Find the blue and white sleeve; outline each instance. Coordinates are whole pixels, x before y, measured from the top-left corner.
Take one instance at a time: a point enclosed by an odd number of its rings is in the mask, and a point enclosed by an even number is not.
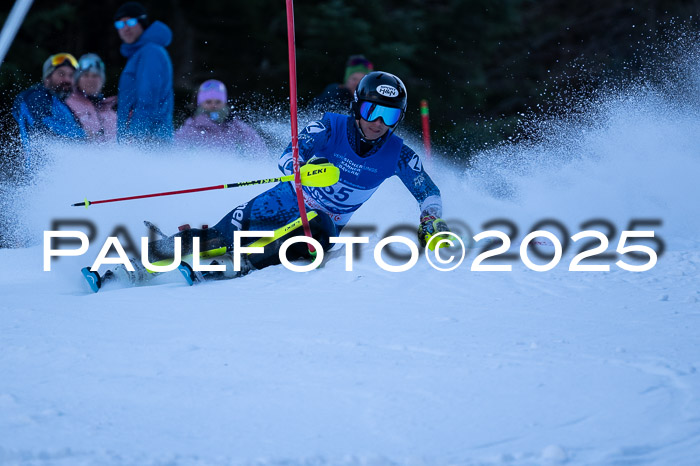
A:
[[[427,215],[433,215],[436,217],[442,217],[442,203],[439,189],[425,171],[419,157],[411,148],[404,144],[401,150],[395,175],[396,174],[418,202],[419,204],[421,218]]]
[[[312,158],[318,150],[328,144],[331,134],[331,126],[330,119],[325,116],[320,120],[309,123],[299,134],[299,159],[300,163],[305,162]],[[278,166],[284,175],[288,175],[293,174],[293,157],[292,144],[290,143],[279,159]]]

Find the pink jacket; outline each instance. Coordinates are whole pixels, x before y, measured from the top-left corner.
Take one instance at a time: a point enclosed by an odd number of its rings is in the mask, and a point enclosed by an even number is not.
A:
[[[219,124],[213,121],[205,114],[199,114],[187,119],[183,125],[175,134],[176,142],[189,144],[193,145],[235,149],[242,151],[260,152],[266,149],[264,142],[254,129],[240,120],[231,119]]]
[[[116,112],[113,108],[116,103],[116,96],[105,98],[95,103],[78,91],[72,93],[65,101],[76,117],[87,134],[88,140],[96,142],[116,142],[116,125],[117,117]]]

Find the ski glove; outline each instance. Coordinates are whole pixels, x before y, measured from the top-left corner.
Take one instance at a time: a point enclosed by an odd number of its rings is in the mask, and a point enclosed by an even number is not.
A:
[[[448,232],[449,229],[445,221],[432,215],[428,215],[421,218],[421,222],[418,231],[418,239],[422,247],[428,246],[429,250],[433,251],[438,243],[440,238],[454,239],[452,235],[440,235],[440,237],[431,242],[431,238],[438,233],[443,232]],[[443,242],[440,246],[441,248],[449,245]]]

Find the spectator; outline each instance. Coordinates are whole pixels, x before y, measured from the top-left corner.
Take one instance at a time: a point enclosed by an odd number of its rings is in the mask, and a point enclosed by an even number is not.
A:
[[[66,103],[78,119],[87,136],[88,140],[98,142],[116,142],[116,112],[113,108],[116,104],[116,96],[105,98],[102,92],[105,81],[105,65],[98,55],[90,53],[82,56],[78,62],[78,67],[74,75],[74,89],[72,94],[66,99]]]
[[[74,71],[77,67],[77,60],[69,53],[59,53],[49,57],[43,64],[43,84],[37,84],[22,92],[15,98],[12,109],[12,114],[18,124],[23,148],[27,157],[27,164],[31,164],[30,155],[34,149],[35,140],[43,136],[70,139],[85,139],[85,133],[77,120],[65,102],[72,89]]]
[[[354,93],[359,83],[364,76],[371,72],[374,68],[373,64],[362,55],[354,55],[349,57],[346,66],[345,75],[343,84],[331,84],[326,87],[321,95],[314,99],[312,106],[328,109],[327,111],[342,113],[348,113],[352,101],[354,97]]]
[[[173,128],[172,119],[174,102],[172,68],[171,60],[165,48],[172,41],[172,33],[169,27],[160,21],[151,22],[144,7],[139,2],[127,2],[120,7],[114,15],[115,27],[123,43],[120,48],[121,54],[128,59],[120,78],[118,93],[117,128],[117,138],[120,143],[136,140],[169,141],[173,139]]]
[[[225,85],[219,80],[206,80],[199,88],[197,95],[197,108],[194,115],[186,120],[184,124],[176,133],[175,137],[176,141],[200,146],[205,145],[235,149],[240,152],[245,151],[260,152],[265,150],[265,144],[255,130],[245,123],[233,117],[227,104],[227,91]]]

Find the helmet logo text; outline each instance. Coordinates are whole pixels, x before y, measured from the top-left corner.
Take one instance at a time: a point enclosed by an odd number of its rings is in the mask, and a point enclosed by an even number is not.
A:
[[[384,84],[377,86],[376,90],[380,95],[388,97],[396,97],[399,95],[399,91],[394,87],[389,85]]]

